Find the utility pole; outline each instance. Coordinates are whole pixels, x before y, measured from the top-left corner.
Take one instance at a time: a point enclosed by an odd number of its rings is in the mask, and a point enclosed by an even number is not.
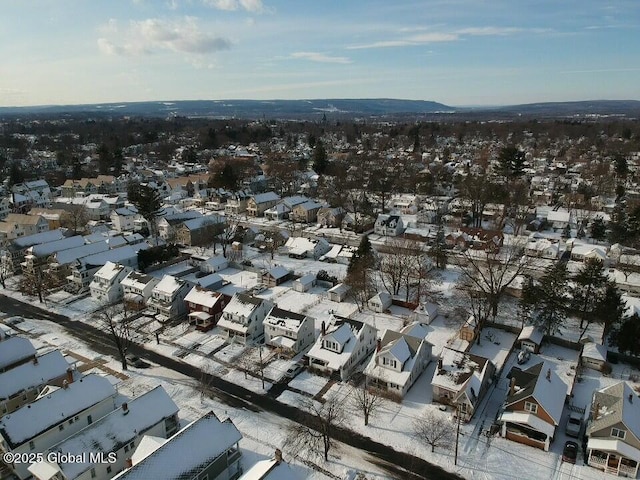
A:
[[[456,434],[455,454],[454,457],[454,465],[456,465],[457,467],[458,451],[458,447],[460,431],[460,412],[458,406],[456,406],[457,425]]]
[[[265,389],[264,378],[264,371],[262,355],[262,347],[261,345],[257,348],[259,348],[259,353],[260,369],[261,377],[262,387],[263,391]]]

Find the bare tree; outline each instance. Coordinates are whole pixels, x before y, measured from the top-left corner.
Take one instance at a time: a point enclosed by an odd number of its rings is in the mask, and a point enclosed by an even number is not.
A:
[[[128,370],[127,365],[126,355],[129,347],[132,342],[129,321],[125,316],[124,305],[120,303],[112,303],[103,306],[94,314],[101,327],[110,334],[113,343],[118,351],[123,372]]]
[[[435,412],[429,411],[420,417],[415,419],[413,426],[413,432],[416,439],[431,447],[431,452],[434,452],[436,447],[441,448],[450,448],[455,440],[455,428],[453,424],[441,415],[437,415]]]
[[[53,276],[44,273],[43,269],[43,265],[34,265],[33,267],[25,269],[19,285],[19,291],[26,295],[38,297],[40,303],[45,303],[45,300],[48,293],[55,285],[55,280]]]
[[[308,399],[303,400],[301,408],[313,417],[310,427],[302,423],[293,423],[288,427],[287,438],[284,447],[289,449],[294,456],[322,456],[327,462],[330,449],[336,444],[332,436],[333,431],[342,425],[346,419],[346,413],[344,402],[336,396],[331,396],[323,403]]]
[[[201,402],[206,398],[211,397],[214,391],[214,377],[212,374],[212,369],[210,365],[207,364],[202,367],[197,387],[198,392],[199,390]]]
[[[370,417],[376,416],[375,415],[382,402],[383,398],[372,388],[367,386],[366,381],[362,388],[354,387],[351,399],[351,404],[363,414],[364,424],[367,427]]]
[[[215,224],[214,235],[214,254],[215,252],[215,241],[221,244],[223,255],[226,259],[228,246],[231,244],[238,230],[240,223],[239,217],[234,215],[226,215],[223,221]]]
[[[61,226],[70,230],[75,234],[80,233],[85,231],[89,218],[89,214],[87,208],[83,205],[73,204],[61,217]]]
[[[278,249],[285,244],[285,240],[283,235],[279,231],[272,230],[263,232],[265,238],[264,243],[266,251],[269,252],[272,260],[274,259],[274,256]]]
[[[267,362],[263,355],[262,348],[261,346],[247,348],[237,360],[244,372],[245,379],[247,379],[249,374],[261,378],[262,382],[262,387],[264,390],[264,370],[267,364]]]

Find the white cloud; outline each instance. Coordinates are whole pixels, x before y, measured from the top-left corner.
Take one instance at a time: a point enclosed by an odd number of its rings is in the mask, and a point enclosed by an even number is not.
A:
[[[461,35],[480,36],[498,36],[513,35],[511,34],[522,32],[523,30],[519,28],[511,27],[498,27],[489,26],[485,27],[474,27],[457,30],[456,33]]]
[[[251,13],[263,13],[265,10],[262,0],[203,0],[204,4],[220,10],[229,11],[233,11],[241,9]]]
[[[315,52],[295,52],[290,55],[291,58],[298,59],[302,59],[311,61],[315,62],[326,63],[347,64],[352,63],[350,59],[346,57],[329,56],[321,53]]]
[[[105,36],[98,39],[98,49],[106,55],[138,55],[155,53],[161,51],[168,51],[181,53],[202,55],[231,48],[231,43],[228,39],[205,32],[201,30],[196,19],[192,17],[186,17],[177,21],[169,21],[158,19],[148,19],[140,21],[132,21],[126,29],[120,29],[114,24],[110,24],[101,30]]]
[[[350,46],[346,49],[359,49],[386,48],[412,46],[436,43],[455,41],[459,39],[459,35],[456,34],[446,33],[429,32],[427,33],[418,34],[407,38],[398,40],[394,40],[380,41],[367,44]]]

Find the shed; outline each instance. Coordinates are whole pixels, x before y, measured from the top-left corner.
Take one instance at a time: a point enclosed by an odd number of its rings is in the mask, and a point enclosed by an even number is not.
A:
[[[382,313],[388,309],[392,304],[392,297],[389,293],[385,292],[380,292],[367,301],[369,307],[373,311],[378,313]]]
[[[607,360],[607,350],[606,346],[592,342],[584,344],[581,355],[582,365],[585,367],[600,371],[606,362]]]
[[[343,283],[339,283],[327,291],[327,295],[329,300],[340,303],[340,302],[344,301],[350,288],[349,286]]]
[[[296,279],[293,283],[293,289],[298,292],[305,292],[309,290],[316,285],[317,280],[315,274],[308,274]]]
[[[540,349],[544,336],[544,334],[542,330],[535,326],[530,325],[523,328],[517,340],[521,349],[524,350],[528,350],[534,353],[539,353]]]

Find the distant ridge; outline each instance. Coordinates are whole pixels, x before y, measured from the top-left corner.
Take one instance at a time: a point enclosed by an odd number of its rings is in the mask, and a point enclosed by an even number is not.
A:
[[[128,102],[76,105],[60,105],[21,107],[0,107],[0,117],[38,116],[43,117],[62,116],[121,117],[125,116],[166,118],[171,116],[252,119],[296,119],[319,120],[325,115],[329,118],[400,118],[404,117],[433,120],[443,119],[456,120],[468,119],[556,118],[602,116],[619,116],[640,118],[640,100],[602,100],[559,102],[546,102],[516,105],[485,107],[454,107],[431,101],[381,98],[383,99],[325,99],[291,100],[203,100]]]

